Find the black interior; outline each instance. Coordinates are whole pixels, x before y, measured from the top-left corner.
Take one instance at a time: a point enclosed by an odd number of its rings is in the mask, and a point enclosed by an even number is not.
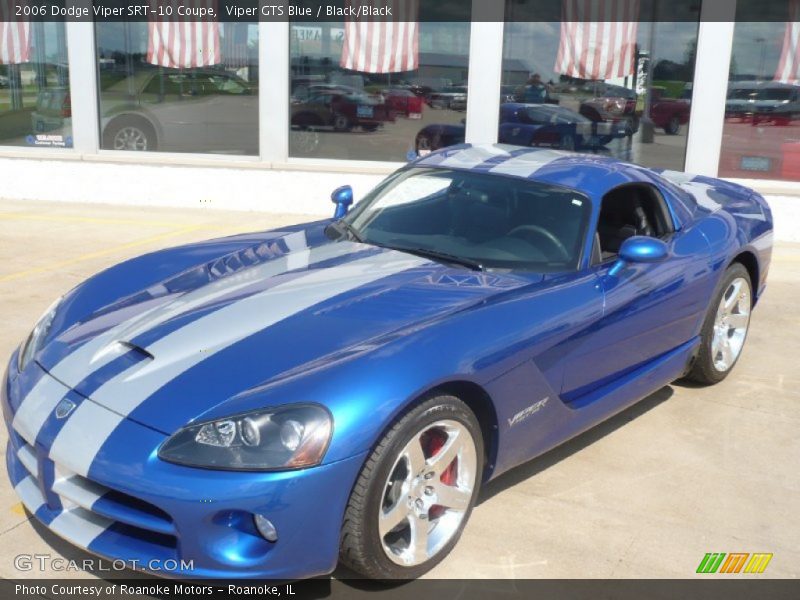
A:
[[[672,229],[664,201],[659,192],[648,184],[630,184],[616,188],[603,197],[593,252],[593,263],[597,264],[616,257],[623,242],[632,236],[643,236],[663,238],[671,233]]]

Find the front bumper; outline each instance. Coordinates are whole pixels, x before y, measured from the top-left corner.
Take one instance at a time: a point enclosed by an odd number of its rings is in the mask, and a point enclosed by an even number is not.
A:
[[[341,522],[352,485],[363,463],[363,455],[309,469],[289,472],[261,473],[206,470],[170,464],[157,458],[157,448],[167,438],[161,433],[127,419],[120,424],[97,455],[85,477],[68,469],[69,457],[53,455],[38,436],[32,445],[12,427],[14,413],[29,382],[51,377],[32,364],[24,375],[17,378],[12,361],[9,374],[2,383],[2,407],[9,433],[6,460],[9,477],[24,505],[37,519],[60,537],[101,557],[125,562],[128,566],[166,576],[190,577],[298,579],[331,573],[337,563]],[[254,513],[265,515],[277,528],[278,541],[272,544],[259,535],[252,521]]]

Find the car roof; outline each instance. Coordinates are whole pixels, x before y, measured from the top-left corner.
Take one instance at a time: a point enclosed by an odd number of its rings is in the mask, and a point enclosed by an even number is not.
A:
[[[514,177],[571,188],[581,192],[595,199],[599,199],[613,188],[626,183],[649,183],[672,187],[655,172],[645,168],[608,157],[540,148],[521,147],[503,144],[479,145],[464,144],[445,148],[410,163],[414,167],[443,168]]]

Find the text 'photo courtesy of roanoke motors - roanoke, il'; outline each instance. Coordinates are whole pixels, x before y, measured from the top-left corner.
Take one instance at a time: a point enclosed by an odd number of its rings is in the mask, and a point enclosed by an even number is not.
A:
[[[800,558],[797,492],[800,488],[798,290],[800,282],[800,0],[506,0],[314,0],[265,4],[253,0],[29,1],[0,1],[0,386],[7,478],[0,488],[0,585],[4,598],[282,597],[287,598],[597,598],[797,598]]]

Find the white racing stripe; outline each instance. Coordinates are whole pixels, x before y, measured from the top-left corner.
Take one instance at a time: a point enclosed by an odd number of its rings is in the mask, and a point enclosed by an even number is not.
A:
[[[34,477],[38,477],[38,461],[30,445],[26,445],[17,450],[17,456],[19,460],[29,473]]]
[[[296,249],[296,256],[288,254],[258,266],[218,280],[182,295],[171,302],[151,309],[117,325],[78,348],[51,369],[53,376],[70,385],[75,386],[90,373],[95,372],[120,354],[112,350],[118,346],[115,342],[122,340],[129,340],[168,321],[173,318],[251,285],[256,281],[280,275],[290,270],[304,268],[316,263],[346,255],[358,249],[359,245],[347,242],[326,245],[310,250],[301,250],[299,241],[295,237],[290,241],[285,236],[286,245]]]
[[[15,491],[25,507],[32,513],[34,513],[45,504],[42,494],[32,476],[27,476],[14,487]]]
[[[86,548],[114,522],[111,520],[78,507],[74,507],[63,511],[47,526],[58,535],[79,546]],[[25,507],[32,513],[36,513],[46,502],[34,479],[30,476],[26,476],[15,487],[15,491]]]
[[[462,150],[447,158],[437,165],[438,167],[465,168],[473,168],[489,160],[498,156],[511,156],[508,150],[498,146],[480,146],[478,147],[473,147]]]
[[[344,242],[328,244],[309,250],[303,250],[307,245],[304,231],[282,237],[291,253],[252,268],[219,280],[183,295],[165,305],[159,305],[115,326],[81,346],[54,366],[50,371],[54,377],[44,376],[23,399],[12,421],[12,427],[32,446],[42,427],[59,402],[70,391],[62,382],[73,387],[90,374],[95,372],[128,350],[126,346],[119,344],[119,340],[128,340],[179,315],[253,284],[257,280],[277,276],[290,270],[305,268],[317,263],[347,255],[365,246],[359,244]]]
[[[101,408],[93,402],[82,402],[58,434],[50,450],[50,458],[81,475],[86,475],[97,453],[116,427],[135,409],[159,389],[202,361],[243,339],[322,302],[375,281],[430,262],[426,259],[413,257],[398,252],[388,251],[329,269],[314,271],[216,311],[171,333],[148,348],[156,360],[136,364],[99,387],[92,396],[92,400],[110,409]],[[207,340],[214,338],[213,345],[207,345]]]
[[[70,473],[66,473],[62,472],[61,465],[56,465],[56,476],[52,488],[53,492],[61,498],[62,505],[66,508],[71,508],[76,505],[91,511],[94,505],[108,490],[102,486],[90,480],[74,476]]]
[[[81,403],[55,438],[50,450],[49,455],[56,463],[83,476],[87,476],[89,467],[101,445],[124,419],[124,417],[90,401]]]
[[[697,176],[694,174],[671,170],[663,170],[660,172],[656,171],[659,175],[674,184],[680,186],[693,180]]]
[[[44,423],[61,400],[71,390],[49,375],[43,375],[24,399],[14,416],[12,422],[12,427],[31,446],[35,445],[36,438]]]
[[[508,175],[527,178],[543,167],[561,158],[572,156],[570,153],[561,151],[551,150],[540,150],[518,156],[502,163],[497,166],[490,169],[489,173]]]
[[[62,511],[48,526],[52,531],[71,542],[81,547],[86,548],[114,522],[109,519],[78,507]]]

